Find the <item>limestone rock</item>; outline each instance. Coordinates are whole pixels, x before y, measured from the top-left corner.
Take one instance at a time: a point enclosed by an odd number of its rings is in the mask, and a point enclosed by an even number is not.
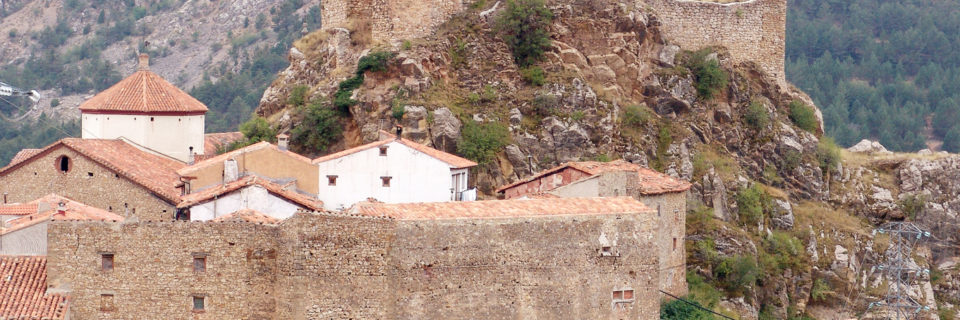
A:
[[[886,148],[877,141],[872,141],[867,139],[863,139],[863,140],[851,147],[846,150],[856,153],[882,153],[880,154],[890,153]]]
[[[518,126],[522,123],[523,115],[519,109],[518,108],[514,108],[510,110],[510,114],[509,118],[510,124],[514,126]]]
[[[773,199],[772,222],[773,227],[786,230],[793,229],[794,223],[794,216],[790,202],[779,199]]]
[[[462,124],[458,118],[447,108],[443,107],[434,111],[433,115],[434,122],[431,130],[434,146],[438,149],[448,152],[455,152],[458,138],[459,138]]]
[[[512,165],[516,174],[518,178],[522,178],[530,175],[532,171],[529,165],[529,161],[517,145],[512,144],[505,147],[505,153],[508,159]]]
[[[658,55],[659,62],[660,62],[668,66],[673,66],[675,62],[675,58],[677,54],[680,50],[680,47],[675,45],[664,45],[661,49]]]
[[[720,102],[716,107],[713,112],[714,112],[714,120],[721,124],[728,123],[732,121],[732,113],[731,106],[725,102]]]

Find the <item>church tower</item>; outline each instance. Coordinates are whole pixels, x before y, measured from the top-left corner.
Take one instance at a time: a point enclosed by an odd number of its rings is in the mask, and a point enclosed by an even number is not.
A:
[[[188,163],[194,154],[204,152],[204,118],[208,108],[201,102],[149,70],[149,55],[140,54],[138,71],[80,105],[82,138],[87,139],[123,139],[146,151],[157,153]]]

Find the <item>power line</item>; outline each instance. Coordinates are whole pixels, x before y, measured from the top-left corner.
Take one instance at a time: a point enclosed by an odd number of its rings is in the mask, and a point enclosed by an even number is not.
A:
[[[29,111],[30,110],[24,110],[23,107],[13,103],[10,101],[2,97],[0,97],[0,99],[21,111],[26,115]],[[50,127],[52,127],[58,131],[59,131],[66,137],[70,137],[74,136],[74,135],[67,132],[61,128],[62,124],[58,125],[54,124]],[[8,121],[6,122],[14,122],[12,121],[6,120]],[[47,118],[48,121],[52,119],[48,118]],[[38,121],[39,123],[39,118]]]
[[[660,292],[675,299],[683,302],[693,306],[697,308],[711,313],[712,314],[731,320],[736,320],[732,318],[722,314],[718,313],[706,308],[695,302],[689,301],[685,299],[681,298],[669,293],[662,290],[657,290]]]

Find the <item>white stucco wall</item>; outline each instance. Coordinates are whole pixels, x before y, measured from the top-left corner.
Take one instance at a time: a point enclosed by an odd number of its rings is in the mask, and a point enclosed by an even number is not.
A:
[[[569,198],[582,197],[601,197],[599,184],[600,180],[600,174],[592,177],[571,183],[567,185],[559,187],[550,192],[550,193],[559,197]]]
[[[450,166],[444,162],[394,141],[387,144],[387,156],[380,156],[380,150],[376,147],[324,162],[318,163],[319,177],[319,187],[318,198],[323,201],[326,209],[332,210],[347,208],[370,197],[386,203],[434,202],[451,201],[451,190],[453,183],[452,174],[463,173],[459,188],[465,191],[468,178],[467,169],[451,170]],[[391,176],[390,187],[383,187],[381,177]],[[337,175],[336,185],[332,186],[328,184],[328,175]]]
[[[0,236],[0,255],[46,255],[47,249],[47,221],[21,229]]]
[[[214,200],[210,201],[191,207],[190,211],[190,219],[194,221],[206,221],[244,209],[252,209],[278,219],[285,219],[293,215],[300,207],[283,198],[270,194],[268,190],[260,186],[254,185],[221,196]]]
[[[204,149],[204,115],[178,116],[144,115],[92,114],[82,114],[82,139],[115,139],[123,137],[152,150],[185,162],[189,161],[189,147],[193,146],[194,152],[202,153]]]

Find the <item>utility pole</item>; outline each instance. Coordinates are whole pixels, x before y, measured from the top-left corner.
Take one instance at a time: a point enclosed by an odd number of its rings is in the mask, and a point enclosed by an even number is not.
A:
[[[890,235],[893,247],[888,253],[886,261],[878,268],[890,282],[888,288],[886,296],[882,299],[871,303],[867,309],[880,308],[880,314],[892,319],[916,319],[931,310],[907,295],[908,288],[912,287],[916,278],[922,274],[930,275],[929,269],[921,269],[913,262],[912,255],[915,247],[926,238],[930,238],[930,233],[909,222],[890,222],[875,230],[875,233],[886,234]]]

